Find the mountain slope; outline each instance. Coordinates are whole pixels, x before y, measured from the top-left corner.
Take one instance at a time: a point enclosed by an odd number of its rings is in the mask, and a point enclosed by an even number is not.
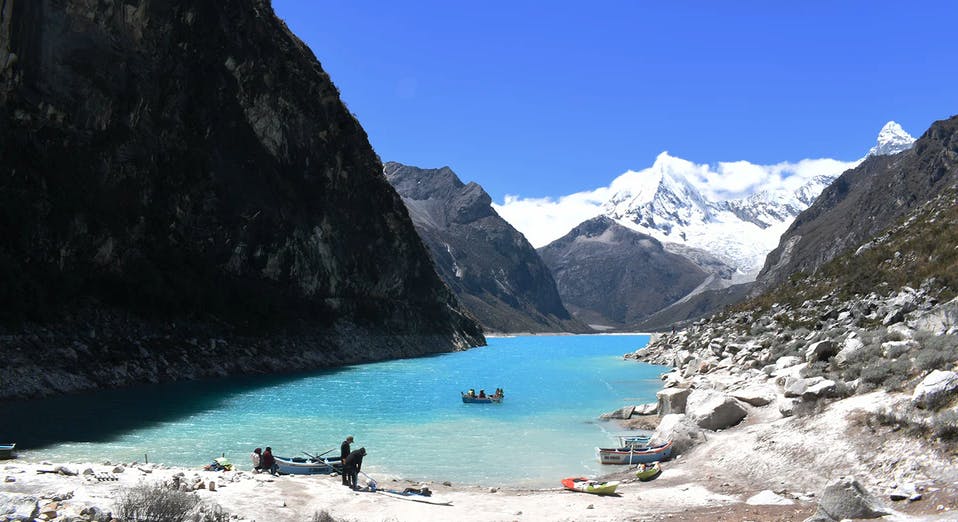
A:
[[[846,172],[824,190],[815,203],[797,217],[782,237],[779,246],[769,254],[758,280],[758,289],[772,288],[797,272],[814,272],[823,264],[843,252],[856,247],[887,228],[907,212],[931,198],[958,179],[958,117],[936,122],[908,150],[891,156],[871,156],[856,168]]]
[[[338,92],[313,55],[260,0],[231,0],[213,3],[39,0],[0,3],[0,237],[0,299],[9,347],[23,351],[16,364],[43,366],[48,385],[27,382],[19,393],[27,394],[238,372],[290,370],[445,351],[484,342],[477,324],[463,315],[453,295],[439,279],[401,201],[383,177],[381,165],[360,126],[339,99]],[[27,340],[39,327],[48,340],[38,345]]]
[[[423,169],[390,162],[385,164],[385,174],[402,198],[419,234],[429,248],[440,275],[468,310],[472,312],[486,329],[498,332],[586,332],[588,328],[573,318],[562,304],[552,276],[535,251],[522,235],[495,213],[491,206],[491,197],[476,183],[463,184],[450,168]]]
[[[676,301],[690,292],[706,280],[708,274],[686,258],[669,252],[655,238],[627,229],[604,215],[581,224],[565,236],[540,249],[540,255],[553,273],[563,301],[576,317],[592,325],[614,328],[630,327],[648,315]]]

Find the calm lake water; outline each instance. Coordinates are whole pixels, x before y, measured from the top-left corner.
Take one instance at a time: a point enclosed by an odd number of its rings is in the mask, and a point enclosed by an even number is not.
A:
[[[2,405],[0,439],[16,441],[25,458],[75,462],[92,461],[148,461],[183,466],[200,466],[223,453],[246,469],[251,449],[271,445],[276,455],[337,454],[340,441],[350,433],[356,438],[353,448],[367,448],[364,471],[378,480],[396,477],[487,485],[556,486],[561,477],[600,474],[614,469],[597,464],[594,447],[612,445],[617,426],[597,420],[599,414],[627,405],[654,401],[665,368],[621,359],[623,354],[647,344],[648,335],[587,335],[583,336],[534,336],[488,339],[489,346],[460,353],[347,367],[331,371],[280,377],[239,378],[143,387]],[[458,392],[472,388],[490,391],[502,386],[506,397],[501,405],[462,404]]]

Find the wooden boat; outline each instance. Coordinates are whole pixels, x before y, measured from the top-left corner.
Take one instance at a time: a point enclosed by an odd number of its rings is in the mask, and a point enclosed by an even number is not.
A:
[[[629,447],[645,447],[651,445],[652,432],[644,432],[642,433],[638,433],[624,434],[616,436],[618,440],[618,447],[622,448]]]
[[[648,481],[653,479],[661,473],[661,467],[659,462],[657,461],[648,464],[640,464],[636,472],[636,477],[641,481]]]
[[[639,447],[607,448],[597,448],[600,464],[629,464],[650,463],[656,461],[666,460],[671,455],[672,445],[671,441],[662,444]]]
[[[619,481],[614,481],[602,482],[582,477],[563,478],[561,482],[566,489],[599,495],[606,495],[613,494],[620,483]]]
[[[340,457],[320,458],[314,458],[294,457],[290,458],[284,457],[274,456],[277,466],[277,472],[281,474],[330,474],[336,472],[341,472],[342,466],[340,461]]]
[[[0,459],[10,459],[15,457],[14,452],[16,443],[4,443],[0,445]]]
[[[482,397],[474,396],[464,392],[461,392],[462,402],[465,403],[479,403],[483,404],[496,403],[501,403],[503,399],[503,395],[494,395]]]

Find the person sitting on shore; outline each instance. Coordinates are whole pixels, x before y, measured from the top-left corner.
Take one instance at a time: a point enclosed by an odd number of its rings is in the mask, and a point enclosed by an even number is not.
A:
[[[258,472],[262,471],[261,463],[261,459],[262,449],[257,447],[250,455],[253,466],[254,473],[258,473]]]
[[[268,472],[272,475],[277,475],[278,466],[276,463],[271,451],[271,447],[266,447],[261,456],[261,469]]]

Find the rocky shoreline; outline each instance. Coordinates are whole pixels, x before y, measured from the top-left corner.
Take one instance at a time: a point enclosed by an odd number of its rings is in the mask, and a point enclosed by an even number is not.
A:
[[[877,293],[843,300],[831,295],[797,305],[773,304],[770,311],[740,311],[698,322],[686,330],[656,338],[649,346],[626,357],[675,368],[663,376],[666,388],[658,393],[658,403],[635,406],[605,415],[634,427],[655,428],[655,439],[672,440],[677,453],[697,462],[710,473],[783,493],[793,501],[816,498],[808,493],[831,491],[873,493],[867,498],[839,508],[818,499],[819,510],[810,520],[839,520],[843,518],[872,518],[880,512],[894,513],[901,501],[921,504],[922,497],[934,492],[941,504],[913,508],[949,519],[958,486],[958,423],[958,355],[954,343],[958,329],[958,298],[941,304],[930,290],[905,288],[882,296]]]

